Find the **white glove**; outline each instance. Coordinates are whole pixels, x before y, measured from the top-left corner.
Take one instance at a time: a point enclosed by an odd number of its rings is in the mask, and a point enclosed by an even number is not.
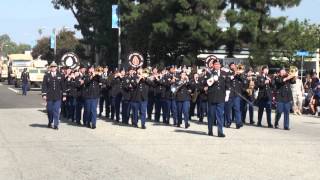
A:
[[[213,80],[216,81],[218,81],[219,78],[216,74],[214,77],[213,75]]]
[[[225,102],[228,102],[229,100],[230,90],[227,90],[226,93],[225,98]]]
[[[230,76],[230,79],[233,80],[234,80],[234,76]]]

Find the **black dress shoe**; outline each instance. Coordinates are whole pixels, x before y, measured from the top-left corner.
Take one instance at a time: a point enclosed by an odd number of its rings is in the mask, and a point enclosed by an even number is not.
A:
[[[208,133],[209,136],[213,136],[213,133],[211,132]]]
[[[274,128],[277,129],[279,128],[278,125],[275,125]]]
[[[191,126],[190,125],[189,123],[185,125],[185,129],[187,129]]]
[[[178,125],[176,126],[180,128],[181,125],[180,124],[176,124]]]
[[[236,129],[240,129],[241,127],[241,125],[236,125]]]
[[[54,126],[54,128],[52,129],[58,130],[59,129],[58,126]]]
[[[267,126],[269,127],[267,128],[273,128],[273,125],[271,124]]]
[[[143,129],[146,129],[146,126],[144,125],[143,124],[141,128]]]
[[[86,126],[87,128],[91,128],[91,126],[89,122]]]
[[[133,127],[138,128],[138,125],[137,124],[133,124]]]
[[[284,130],[288,130],[289,132],[290,128],[284,128]]]
[[[250,125],[254,125],[255,123],[255,121],[250,121]]]
[[[221,133],[218,133],[218,137],[222,137],[222,138],[226,137],[225,134]]]
[[[50,128],[52,128],[52,124],[50,123],[48,123],[47,127]]]
[[[96,126],[94,125],[93,124],[92,129],[96,129]]]
[[[257,127],[262,127],[262,125],[263,124],[259,123],[258,122]]]
[[[103,116],[102,115],[101,112],[98,116],[99,117]]]
[[[225,124],[227,125],[224,127],[229,128],[231,127],[231,124]]]

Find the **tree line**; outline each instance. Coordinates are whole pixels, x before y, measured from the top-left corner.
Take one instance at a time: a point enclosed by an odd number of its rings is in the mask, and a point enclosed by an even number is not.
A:
[[[245,48],[250,50],[250,63],[257,65],[270,63],[272,57],[284,57],[294,62],[294,51],[302,49],[313,51],[320,46],[320,27],[307,21],[289,20],[285,17],[271,17],[271,9],[278,8],[283,10],[300,5],[301,0],[196,0],[140,0],[136,1],[130,0],[51,0],[56,9],[64,8],[71,11],[78,22],[74,27],[82,32],[83,38],[78,42],[90,48],[88,59],[92,61],[98,57],[100,64],[117,65],[118,34],[117,29],[111,29],[111,6],[119,3],[122,32],[121,40],[123,52],[122,60],[131,52],[136,51],[143,53],[145,57],[149,57],[151,64],[178,64],[191,65],[199,63],[196,56],[200,53],[224,48],[228,57],[233,57],[235,53]]]

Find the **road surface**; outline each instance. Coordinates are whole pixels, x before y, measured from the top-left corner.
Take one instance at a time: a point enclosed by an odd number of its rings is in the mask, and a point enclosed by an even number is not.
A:
[[[239,130],[233,128],[225,129],[226,138],[222,139],[207,136],[207,126],[193,121],[189,129],[177,128],[148,121],[146,130],[138,129],[113,123],[105,119],[98,120],[97,129],[94,130],[78,126],[68,121],[62,121],[59,131],[46,128],[47,121],[43,103],[38,92],[31,92],[31,96],[23,97],[15,93],[5,85],[0,85],[0,179],[13,180],[19,179],[34,180],[55,180],[60,179],[93,180],[152,179],[166,180],[171,179],[191,180],[208,179],[268,179],[272,180],[277,179],[320,179],[320,118],[308,116],[291,116],[291,131],[246,126]]]

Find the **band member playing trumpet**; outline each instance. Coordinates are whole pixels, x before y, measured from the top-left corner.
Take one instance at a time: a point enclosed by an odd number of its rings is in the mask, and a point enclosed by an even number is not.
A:
[[[223,119],[224,113],[224,103],[228,101],[229,99],[229,94],[230,94],[228,82],[226,78],[227,74],[223,71],[221,71],[221,65],[219,59],[214,59],[212,63],[212,68],[211,77],[207,80],[207,84],[205,88],[205,89],[208,93],[208,134],[209,136],[213,136],[212,125],[213,127],[213,122],[216,118],[218,129],[218,137],[225,137],[225,134],[223,133],[224,117]]]
[[[139,114],[141,115],[141,127],[142,129],[146,129],[145,123],[146,121],[147,106],[148,100],[148,94],[149,84],[151,84],[151,83],[148,78],[148,74],[144,74],[142,68],[139,68],[137,71],[137,81],[135,82],[133,96],[132,94],[131,104],[133,112],[133,121],[135,126],[137,127]]]
[[[167,69],[169,69],[169,72],[165,77],[167,83],[166,90],[166,113],[165,118],[167,119],[163,122],[170,125],[170,120],[171,114],[173,119],[173,124],[176,125],[177,123],[177,107],[175,94],[172,92],[171,91],[171,85],[175,84],[178,80],[178,76],[176,72],[176,68],[175,66],[171,66]]]
[[[101,117],[104,110],[105,108],[105,117],[108,118],[109,118],[110,108],[110,103],[111,105],[109,93],[110,89],[110,83],[108,80],[110,75],[108,71],[109,71],[108,67],[107,66],[105,67],[100,69],[101,79],[102,80],[101,85],[101,95],[99,101],[99,117]]]
[[[88,68],[88,73],[84,78],[84,91],[85,105],[85,109],[84,114],[86,125],[89,128],[95,129],[96,128],[97,110],[98,101],[100,96],[100,90],[101,76],[100,76],[96,73],[93,65]]]
[[[152,84],[149,85],[148,98],[147,116],[147,119],[150,120],[152,119],[152,113],[155,105],[158,106],[160,105],[156,105],[157,100],[156,100],[155,96],[156,84],[155,85],[156,77],[158,77],[159,76],[158,71],[158,70],[155,66],[152,70],[152,74],[150,75],[149,80],[152,81]]]
[[[182,123],[182,114],[185,124],[185,128],[187,129],[190,125],[188,122],[189,118],[190,102],[191,99],[190,94],[191,93],[189,79],[185,71],[180,74],[180,79],[177,83],[176,102],[177,100],[177,120],[178,118],[177,127],[179,127]]]
[[[269,70],[267,66],[263,66],[262,69],[261,74],[257,79],[258,94],[257,101],[259,109],[258,112],[258,121],[257,126],[260,127],[262,126],[261,121],[262,123],[262,118],[264,109],[266,109],[267,120],[268,126],[269,128],[273,128],[273,126],[271,122],[271,115],[272,95],[272,89],[274,85],[274,82],[268,75]]]
[[[230,97],[228,102],[226,102],[226,106],[225,111],[226,122],[225,123],[227,128],[230,128],[232,121],[232,114],[234,115],[236,124],[236,128],[239,129],[243,126],[241,119],[241,112],[240,107],[241,97],[240,97],[243,90],[243,86],[246,82],[247,81],[243,78],[243,74],[244,68],[242,65],[237,65],[233,63],[230,63],[229,66],[231,71],[229,72],[230,88]]]
[[[120,71],[115,71],[115,72],[111,81],[111,118],[113,121],[115,117],[116,122],[119,122],[120,120],[120,107],[122,96],[122,91],[124,84],[125,70],[123,69]]]
[[[282,113],[284,114],[284,128],[285,130],[289,130],[289,115],[291,107],[291,103],[293,99],[292,92],[290,86],[291,84],[295,84],[296,83],[295,78],[295,74],[287,74],[286,70],[285,69],[281,69],[279,73],[279,76],[276,77],[275,81],[277,96],[276,98],[277,102],[277,106],[275,122],[275,128],[278,128],[279,121]]]

